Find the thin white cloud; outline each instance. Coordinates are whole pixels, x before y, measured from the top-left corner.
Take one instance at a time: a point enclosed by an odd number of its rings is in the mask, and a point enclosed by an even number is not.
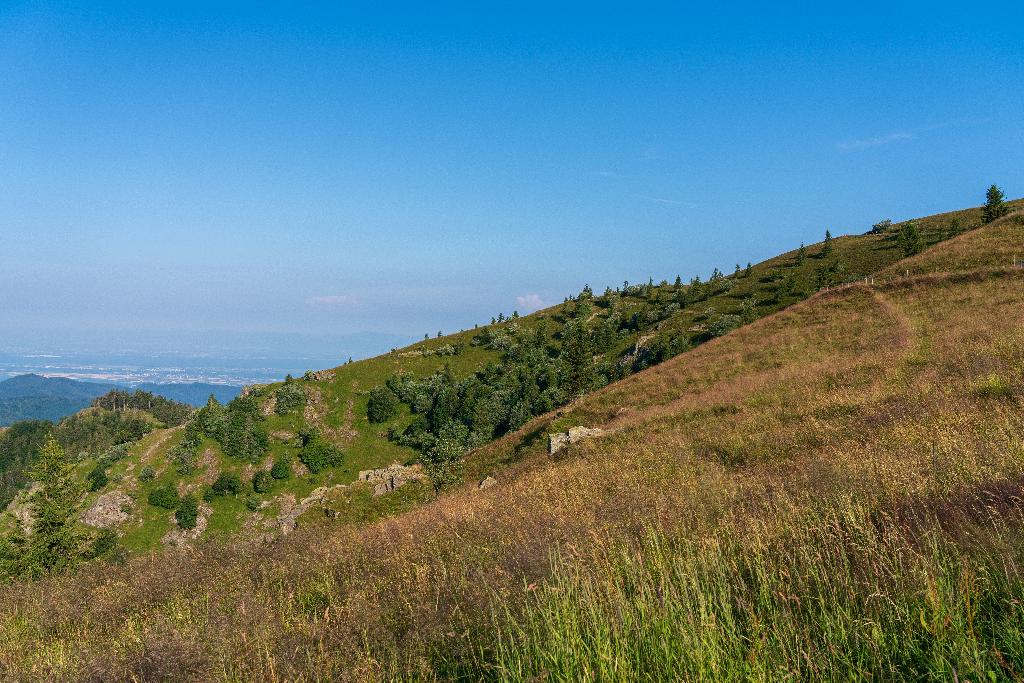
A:
[[[342,294],[340,295],[326,295],[310,297],[306,300],[306,304],[313,306],[332,306],[336,307],[357,305],[358,301],[356,297],[349,295]]]
[[[892,133],[887,135],[855,140],[846,141],[837,143],[838,148],[842,150],[854,150],[882,146],[894,142],[906,140],[913,138],[913,133],[902,131]]]
[[[516,297],[518,310],[522,313],[530,313],[541,309],[545,307],[545,303],[538,294],[527,294],[525,295]]]
[[[637,197],[643,200],[670,206],[676,206],[684,208],[697,208],[695,203],[686,201],[654,196],[641,195],[637,195]]]

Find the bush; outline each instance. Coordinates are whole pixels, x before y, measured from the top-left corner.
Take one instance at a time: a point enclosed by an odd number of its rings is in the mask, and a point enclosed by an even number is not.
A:
[[[277,390],[275,412],[280,415],[284,415],[294,411],[303,409],[307,401],[307,397],[304,389],[298,382],[291,381],[286,383]]]
[[[247,509],[253,512],[257,511],[261,507],[261,502],[259,498],[253,494],[250,494],[246,499],[245,504]]]
[[[257,493],[266,493],[271,490],[273,483],[273,478],[269,471],[261,470],[256,472],[252,481],[253,490]]]
[[[89,491],[97,491],[105,486],[109,481],[105,468],[102,464],[98,463],[87,475],[87,479],[89,483]]]
[[[176,489],[173,485],[169,484],[153,489],[150,493],[148,497],[149,504],[155,506],[171,510],[177,508],[180,502],[180,498]]]
[[[374,388],[370,392],[367,413],[368,418],[371,423],[382,423],[394,418],[398,414],[399,406],[398,398],[387,386],[379,386]]]
[[[238,474],[233,472],[226,472],[221,474],[212,486],[212,491],[217,495],[236,495],[242,492],[244,487]]]
[[[90,557],[95,558],[99,557],[111,551],[116,547],[118,538],[116,532],[112,529],[107,528],[101,530],[99,534],[93,541],[88,553]]]
[[[151,466],[147,465],[142,468],[139,473],[138,477],[140,481],[145,482],[151,481],[155,478],[156,474],[155,469]]]
[[[179,528],[186,530],[194,529],[196,527],[198,515],[198,502],[194,495],[189,494],[182,498],[175,513],[175,517]]]
[[[318,434],[307,437],[306,443],[299,455],[300,460],[314,475],[328,468],[337,466],[341,464],[343,457],[342,451],[333,445],[325,441]]]
[[[282,480],[290,478],[292,473],[290,457],[284,456],[279,458],[274,462],[270,473],[273,479]]]

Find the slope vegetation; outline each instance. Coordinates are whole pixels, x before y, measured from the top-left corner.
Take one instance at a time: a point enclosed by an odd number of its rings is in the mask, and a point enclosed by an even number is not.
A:
[[[1024,671],[1023,554],[1024,400],[1024,271],[1007,263],[1002,244],[1024,238],[1024,224],[1013,215],[924,251],[871,282],[834,287],[547,413],[467,455],[467,480],[492,474],[497,483],[483,491],[469,485],[406,512],[357,526],[320,517],[273,544],[224,543],[87,566],[79,573],[0,593],[0,666],[9,677],[165,680],[364,680],[383,679],[606,680],[836,678],[1013,679]],[[395,354],[311,379],[327,408],[318,418],[351,444],[387,443],[348,412],[366,386],[383,382],[399,363],[429,373],[428,356]],[[605,430],[548,458],[545,435],[580,425]],[[273,429],[299,428],[297,414],[270,418]],[[459,362],[487,353],[472,346]],[[158,434],[145,452],[159,453]]]

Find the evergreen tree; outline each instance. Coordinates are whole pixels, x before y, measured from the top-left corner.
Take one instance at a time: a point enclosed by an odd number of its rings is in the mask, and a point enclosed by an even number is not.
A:
[[[29,500],[29,508],[32,516],[31,533],[27,542],[23,573],[32,577],[39,577],[63,572],[74,567],[82,556],[83,540],[75,527],[75,513],[82,492],[74,477],[74,469],[60,445],[51,437],[39,452],[39,457],[32,471],[32,477],[39,487]]]
[[[593,349],[589,332],[581,321],[574,320],[565,326],[563,333],[561,358],[564,364],[565,372],[565,388],[570,396],[578,396],[589,390],[594,383],[595,375],[593,357]]]
[[[832,240],[832,236],[829,230],[826,230],[825,235],[824,242],[822,250],[822,254],[825,255],[831,254],[833,247]]]
[[[806,258],[806,249],[805,244],[801,243],[796,256],[796,263],[799,265],[803,264]]]
[[[680,275],[677,275],[674,284],[674,288],[679,289],[682,285],[682,280]]]
[[[752,273],[752,265],[749,261],[745,269],[744,274],[744,278],[749,277]]]
[[[900,231],[898,239],[898,243],[905,256],[910,256],[919,253],[923,248],[923,240],[914,222],[911,221],[904,224]]]
[[[1009,212],[1009,208],[1004,201],[1005,195],[999,187],[994,184],[988,189],[986,196],[987,200],[983,208],[983,219],[985,223],[989,223],[1005,215]]]

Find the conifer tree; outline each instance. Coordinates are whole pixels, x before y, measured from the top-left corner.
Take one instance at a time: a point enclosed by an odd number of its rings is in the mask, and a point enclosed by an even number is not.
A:
[[[826,230],[822,252],[823,255],[827,255],[831,253],[833,248],[832,241],[832,236],[829,230]]]
[[[796,258],[796,262],[798,265],[803,264],[806,258],[806,247],[802,242],[798,250]]]
[[[905,256],[910,256],[919,253],[923,248],[923,241],[914,221],[909,221],[903,225],[900,231],[898,239],[898,243]]]
[[[1005,196],[1001,189],[993,183],[988,190],[986,195],[987,199],[986,203],[983,208],[983,219],[985,223],[989,223],[1007,214],[1009,209],[1004,200]]]
[[[74,469],[60,445],[51,437],[40,450],[39,457],[32,471],[33,478],[40,488],[29,499],[29,508],[32,515],[31,534],[28,539],[24,570],[28,576],[39,577],[62,572],[74,567],[81,558],[83,545],[81,535],[76,531],[74,514],[82,492],[74,477]]]

